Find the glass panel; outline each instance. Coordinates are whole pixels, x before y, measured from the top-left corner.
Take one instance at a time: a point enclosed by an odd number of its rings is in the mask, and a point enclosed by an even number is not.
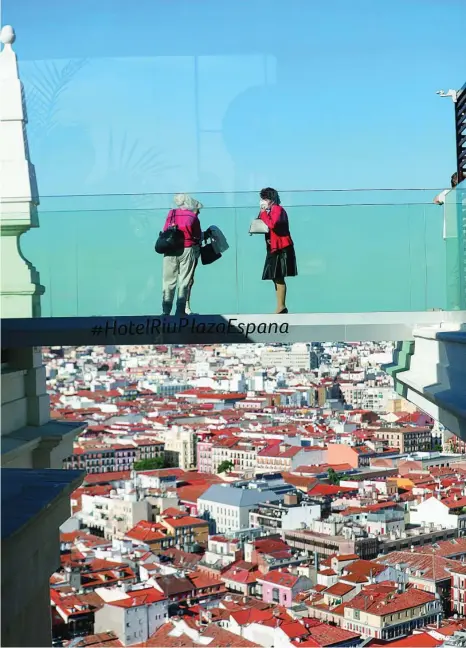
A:
[[[457,310],[464,304],[464,255],[463,212],[460,198],[465,191],[457,190],[449,193],[444,207],[432,204],[432,192],[420,191],[380,192],[283,192],[283,203],[289,215],[291,233],[295,244],[299,275],[288,279],[288,308],[291,313]],[[42,298],[42,316],[86,316],[157,315],[161,310],[162,257],[154,252],[154,244],[171,204],[171,194],[43,198],[39,210],[39,225],[21,238],[23,255],[38,269],[45,292]],[[261,279],[265,256],[265,243],[262,235],[248,235],[250,222],[258,213],[256,192],[195,195],[205,206],[200,215],[202,229],[216,224],[225,235],[230,247],[218,261],[208,266],[198,265],[191,303],[192,311],[205,314],[272,313],[276,309],[273,283]]]
[[[441,217],[434,206],[420,205],[337,205],[294,207],[288,209],[291,233],[295,243],[299,277],[288,279],[288,301],[290,312],[348,312],[426,310],[434,308],[445,308],[445,286],[444,251],[441,236]],[[264,246],[257,236],[245,238],[238,250],[238,263],[240,306],[241,313],[268,312],[273,308],[273,287],[264,282],[259,283],[264,261]],[[238,232],[247,231],[251,216],[249,209],[237,210],[239,223]]]
[[[465,255],[464,244],[465,212],[462,205],[462,196],[466,187],[466,183],[462,183],[456,190],[452,190],[445,196],[443,236],[445,241],[447,292],[447,307],[450,311],[464,308],[466,303],[465,284]]]

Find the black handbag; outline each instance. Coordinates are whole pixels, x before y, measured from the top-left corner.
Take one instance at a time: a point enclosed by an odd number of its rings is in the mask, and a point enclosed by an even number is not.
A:
[[[203,265],[207,265],[211,264],[217,260],[221,258],[221,254],[215,251],[212,241],[211,237],[208,237],[209,243],[205,239],[202,245],[201,243],[200,254],[201,262]]]
[[[171,216],[171,225],[164,231],[160,232],[157,240],[155,244],[155,249],[156,253],[166,255],[175,256],[181,254],[184,249],[184,234],[178,227],[175,222],[176,210],[173,210]]]

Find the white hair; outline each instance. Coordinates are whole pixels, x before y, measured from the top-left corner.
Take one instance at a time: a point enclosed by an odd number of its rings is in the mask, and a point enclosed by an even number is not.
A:
[[[203,205],[198,201],[189,195],[184,193],[174,195],[174,201],[175,205],[181,209],[185,209],[189,211],[193,211],[202,209]]]

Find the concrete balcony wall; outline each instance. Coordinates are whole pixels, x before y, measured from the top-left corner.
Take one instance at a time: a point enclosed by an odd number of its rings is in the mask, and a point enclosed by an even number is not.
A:
[[[49,577],[59,567],[60,557],[58,528],[70,515],[70,493],[82,483],[83,473],[75,471],[53,470],[30,470],[2,469],[1,475],[2,481],[2,571],[1,576],[2,600],[1,645],[7,647],[47,647],[52,645],[51,628]]]
[[[72,452],[73,441],[77,434],[86,427],[84,423],[62,422],[50,419],[50,403],[46,388],[45,368],[42,364],[42,356],[39,349],[33,347],[18,349],[4,349],[1,378],[2,394],[1,408],[2,467],[62,468],[62,460]]]
[[[398,353],[394,364],[386,368],[394,377],[397,391],[408,400],[437,420],[454,434],[466,441],[466,324],[447,329],[438,327],[421,328],[414,331],[414,343],[406,354]]]
[[[26,371],[22,370],[17,371],[6,369],[2,369],[1,378],[1,396],[2,416],[1,435],[8,435],[13,431],[21,428],[27,425],[27,400],[25,390],[24,378]]]

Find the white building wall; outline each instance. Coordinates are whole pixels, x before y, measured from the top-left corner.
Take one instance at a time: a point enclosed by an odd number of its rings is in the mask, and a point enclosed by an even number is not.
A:
[[[321,514],[321,507],[318,505],[309,505],[307,506],[299,506],[290,508],[282,518],[282,530],[290,530],[299,529],[302,523],[306,524],[307,527],[312,520],[319,519]]]
[[[275,347],[266,348],[262,350],[260,358],[261,365],[265,368],[274,367],[282,367],[297,371],[302,370],[310,370],[311,366],[311,356],[306,344],[299,343],[293,344],[290,349]]]
[[[152,634],[161,626],[165,623],[168,616],[168,600],[165,600],[146,605],[138,605],[127,608],[124,608],[107,603],[102,609],[96,612],[95,619],[95,629],[97,633],[102,632],[113,631],[124,645],[128,646],[147,641]],[[121,595],[113,600],[120,600],[127,597],[120,592],[116,592]]]
[[[145,500],[138,501],[134,501],[117,498],[98,496],[92,496],[83,494],[81,500],[82,508],[76,515],[82,522],[85,526],[92,526],[102,529],[106,538],[121,538],[141,520],[149,521],[151,514],[149,502]]]
[[[254,506],[247,507],[231,506],[210,501],[198,499],[198,509],[201,516],[206,510],[209,514],[209,519],[214,520],[216,524],[216,533],[224,533],[228,531],[238,531],[249,526],[249,512]]]
[[[165,451],[175,456],[179,467],[184,470],[195,468],[197,460],[196,451],[196,441],[195,434],[190,430],[186,430],[171,428],[164,432]]]
[[[409,514],[410,522],[413,524],[431,524],[440,525],[446,528],[458,528],[458,524],[462,517],[450,513],[448,507],[438,500],[432,497],[417,505],[411,508]]]

